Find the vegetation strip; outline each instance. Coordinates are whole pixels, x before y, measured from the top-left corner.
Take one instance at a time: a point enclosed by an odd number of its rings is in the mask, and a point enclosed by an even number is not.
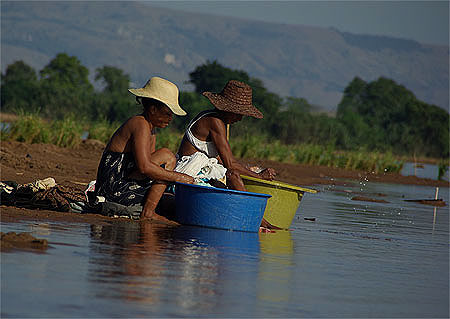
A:
[[[233,153],[240,158],[255,158],[271,160],[286,163],[294,163],[327,166],[353,170],[362,170],[375,173],[398,172],[402,169],[404,163],[390,153],[386,153],[359,151],[338,151],[330,147],[309,144],[287,145],[275,140],[270,140],[262,136],[254,136],[250,137],[238,137],[230,140]],[[17,117],[17,121],[11,123],[8,129],[2,129],[1,140],[11,140],[28,143],[37,143],[54,144],[60,147],[77,147],[82,141],[83,130],[89,132],[88,137],[106,143],[113,132],[117,128],[117,124],[109,124],[104,121],[93,123],[85,123],[78,121],[72,116],[64,119],[51,122],[45,120],[36,115],[30,114]],[[167,129],[158,132],[158,147],[168,147],[172,152],[176,152],[182,137],[181,133],[171,131]]]
[[[194,92],[180,92],[180,103],[189,115],[185,117],[175,117],[169,128],[159,132],[159,147],[164,146],[176,152],[185,127],[192,117],[200,111],[212,107],[201,94],[204,90],[218,92],[228,80],[235,79],[248,83],[253,89],[253,103],[265,114],[262,122],[247,118],[232,126],[230,140],[233,151],[238,157],[267,159],[290,163],[301,163],[380,173],[401,171],[404,162],[398,158],[424,157],[439,159],[439,179],[448,171],[449,157],[449,115],[447,111],[416,99],[415,95],[404,87],[387,78],[380,78],[369,83],[356,76],[348,85],[334,115],[321,112],[320,107],[308,103],[307,99],[295,97],[281,97],[265,88],[262,81],[252,77],[243,70],[235,70],[222,66],[216,61],[209,61],[197,67],[189,74],[190,82],[195,88]],[[1,78],[1,103],[3,112],[15,113],[18,117],[16,121],[2,125],[1,139],[21,141],[28,143],[49,143],[64,147],[74,147],[81,142],[82,136],[106,142],[121,122],[140,111],[129,92],[130,77],[117,67],[105,66],[96,69],[95,80],[102,89],[96,89],[89,79],[89,70],[74,56],[61,52],[38,73],[21,60],[9,65]]]

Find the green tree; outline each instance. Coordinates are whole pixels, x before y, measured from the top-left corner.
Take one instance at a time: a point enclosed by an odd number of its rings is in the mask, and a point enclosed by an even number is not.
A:
[[[192,83],[195,87],[195,92],[200,94],[205,91],[220,92],[229,80],[238,80],[249,84],[250,77],[246,72],[239,70],[233,70],[229,68],[225,67],[220,64],[215,60],[211,63],[208,59],[205,64],[196,67],[189,75],[189,83]]]
[[[51,117],[62,118],[68,113],[79,114],[87,114],[92,102],[92,95],[94,91],[93,87],[88,78],[89,70],[84,66],[80,62],[75,56],[69,56],[65,53],[59,53],[49,64],[40,71],[41,79],[41,103],[46,104],[44,115]]]
[[[279,110],[283,102],[282,98],[276,94],[269,91],[265,88],[262,81],[256,78],[249,78],[248,84],[252,87],[253,95],[253,101],[254,105],[258,107],[265,117],[265,121],[263,123],[269,124],[270,120]]]
[[[345,90],[343,98],[338,107],[337,116],[338,121],[347,129],[348,134],[341,145],[346,148],[357,148],[362,147],[384,151],[390,151],[400,154],[418,154],[435,157],[447,157],[449,153],[449,113],[436,106],[427,104],[417,99],[412,92],[390,79],[382,77],[375,81],[367,83],[358,78],[354,79]]]
[[[342,140],[345,131],[342,125],[335,119],[325,114],[311,113],[312,107],[305,98],[288,97],[284,101],[280,109],[271,122],[271,126],[270,130],[273,136],[287,144],[299,144],[303,143],[328,145],[334,148],[337,142]]]
[[[35,112],[39,105],[37,99],[39,91],[39,83],[36,72],[33,68],[22,61],[17,61],[7,67],[5,74],[2,74],[1,81],[1,105],[3,111],[16,112],[20,109],[26,111]]]
[[[91,110],[91,115],[94,119],[101,118],[107,119],[109,122],[113,122],[117,121],[121,122],[134,114],[137,109],[135,100],[132,95],[128,92],[130,78],[128,74],[124,74],[122,70],[118,68],[110,66],[105,66],[96,69],[95,81],[101,81],[104,87],[102,92],[96,94],[94,104]]]
[[[103,91],[108,93],[121,92],[127,92],[128,88],[129,88],[130,78],[128,74],[124,74],[122,70],[118,68],[111,66],[105,66],[96,69],[96,73],[95,80],[98,81],[103,81],[104,87]]]
[[[367,83],[358,77],[355,77],[348,85],[345,89],[342,100],[338,106],[337,111],[337,118],[342,118],[346,114],[352,112],[358,112],[358,108],[359,108],[365,96]]]
[[[270,121],[270,131],[272,136],[288,144],[304,143],[307,136],[305,133],[306,126],[311,122],[312,117],[310,113],[311,106],[309,104],[305,99],[301,98],[287,97],[281,107],[281,111],[273,115],[273,120]]]

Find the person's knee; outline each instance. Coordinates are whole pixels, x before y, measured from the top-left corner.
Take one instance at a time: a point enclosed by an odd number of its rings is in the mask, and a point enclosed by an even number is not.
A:
[[[175,168],[176,162],[176,158],[172,151],[170,149],[166,148],[162,148],[157,151],[160,152],[162,159],[162,161],[166,170],[172,170]]]

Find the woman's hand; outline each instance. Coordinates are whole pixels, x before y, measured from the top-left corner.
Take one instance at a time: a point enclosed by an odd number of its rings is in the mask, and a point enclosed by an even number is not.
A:
[[[258,174],[262,179],[268,180],[272,180],[274,179],[276,175],[276,171],[272,168],[266,168]]]
[[[178,177],[177,182],[180,182],[188,184],[194,184],[194,178],[186,174],[182,173],[178,173]]]

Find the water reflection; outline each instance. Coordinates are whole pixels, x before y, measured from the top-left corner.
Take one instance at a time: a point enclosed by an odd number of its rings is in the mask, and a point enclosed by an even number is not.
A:
[[[294,281],[294,264],[293,257],[294,247],[290,231],[278,231],[274,233],[260,234],[261,259],[259,264],[257,285],[258,299],[264,302],[285,303],[292,299],[291,295],[292,291],[290,283]]]
[[[171,247],[164,247],[163,243],[170,239],[170,234],[166,228],[156,226],[149,223],[116,223],[111,225],[91,226],[91,237],[96,240],[91,242],[90,249],[90,281],[96,283],[93,287],[99,289],[98,297],[115,298],[153,303],[158,302],[159,296],[156,292],[162,285],[160,274],[164,271],[164,263],[162,259],[162,252]]]
[[[83,224],[38,223],[1,223],[2,231],[31,231],[33,235],[48,239],[52,246],[46,254],[6,253],[1,256],[2,317],[82,318],[197,317],[320,317],[449,317],[449,207],[432,207],[403,200],[435,196],[435,187],[367,183],[363,190],[369,196],[383,192],[388,203],[375,203],[351,200],[353,192],[361,192],[360,185],[337,187],[304,198],[291,227],[294,231],[269,234],[244,233],[192,227],[171,228],[155,225],[119,220],[109,225],[87,227]],[[440,195],[448,204],[449,196],[447,187]],[[314,217],[314,223],[303,217]]]
[[[254,284],[261,275],[256,270],[259,263],[260,241],[258,233],[236,232],[190,226],[170,227],[148,223],[131,223],[127,222],[91,227],[91,233],[89,279],[96,296],[103,298],[118,298],[123,300],[141,303],[144,307],[161,305],[170,300],[186,311],[194,308],[198,311],[208,312],[225,303],[219,296],[233,295],[237,289],[254,289]],[[286,246],[292,252],[292,240],[283,234],[279,239],[269,243],[264,236],[261,242],[261,248],[266,251],[279,250],[272,257],[262,258],[262,264],[274,262],[274,256],[286,255]],[[291,242],[286,244],[287,237]]]
[[[433,221],[432,234],[434,234],[436,221],[436,217],[437,207],[434,207],[433,214]]]

